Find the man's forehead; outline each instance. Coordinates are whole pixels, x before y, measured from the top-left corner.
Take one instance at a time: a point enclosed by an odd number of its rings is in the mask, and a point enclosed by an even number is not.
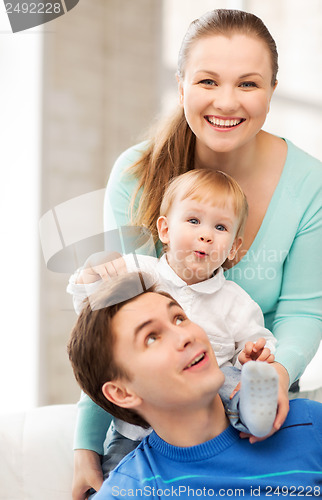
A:
[[[157,292],[147,292],[137,297],[123,306],[119,312],[129,313],[141,311],[145,311],[150,314],[153,315],[157,308],[170,308],[174,305],[180,306],[175,300],[170,297],[164,295]]]
[[[124,305],[115,315],[112,320],[114,332],[118,332],[117,335],[128,339],[128,342],[132,336],[134,340],[140,331],[146,326],[160,320],[162,321],[167,315],[167,311],[171,310],[172,307],[181,307],[175,300],[171,298],[156,292],[148,292],[141,295]]]
[[[126,304],[120,309],[116,315],[118,321],[126,322],[127,321],[131,321],[130,326],[134,328],[140,323],[143,322],[160,320],[164,319],[167,312],[169,310],[173,307],[181,307],[172,297],[155,292],[148,292],[139,296],[130,302]]]

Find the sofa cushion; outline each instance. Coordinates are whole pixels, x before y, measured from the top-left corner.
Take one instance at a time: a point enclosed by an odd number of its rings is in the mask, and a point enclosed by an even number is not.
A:
[[[76,418],[76,405],[58,405],[44,407],[13,414],[0,414],[0,498],[7,500],[71,500],[71,491],[73,468],[73,436]]]

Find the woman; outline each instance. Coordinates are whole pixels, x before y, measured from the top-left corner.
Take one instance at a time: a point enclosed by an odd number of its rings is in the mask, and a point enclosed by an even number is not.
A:
[[[322,329],[321,313],[322,309],[320,245],[322,241],[322,164],[297,148],[292,143],[262,130],[277,83],[276,77],[278,66],[275,42],[260,19],[249,13],[227,10],[217,10],[208,13],[192,23],[183,41],[179,56],[177,77],[180,101],[179,110],[166,124],[162,124],[150,141],[131,148],[121,155],[115,164],[107,186],[105,212],[106,230],[110,229],[109,222],[114,216],[118,225],[134,223],[148,227],[156,239],[156,221],[165,184],[173,177],[193,168],[211,168],[228,173],[238,181],[247,196],[249,207],[249,215],[242,247],[233,262],[227,264],[226,277],[235,281],[247,291],[263,310],[267,327],[272,330],[279,342],[276,358],[281,388],[280,401],[285,401],[288,385],[298,379],[318,348]],[[85,491],[90,486],[99,487],[102,479],[98,458],[91,450],[102,453],[99,444],[106,429],[101,424],[102,434],[88,446],[82,439],[76,440],[74,492],[74,500],[85,498]],[[83,423],[80,411],[80,434],[88,433],[89,423]],[[107,418],[95,408],[97,421]],[[161,249],[160,242],[156,241],[157,252]]]

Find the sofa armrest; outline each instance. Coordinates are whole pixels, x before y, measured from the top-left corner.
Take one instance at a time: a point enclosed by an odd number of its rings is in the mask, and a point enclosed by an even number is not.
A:
[[[0,415],[0,497],[9,500],[71,500],[71,491],[73,468],[73,436],[77,409],[76,405],[57,405],[38,408],[24,412]]]

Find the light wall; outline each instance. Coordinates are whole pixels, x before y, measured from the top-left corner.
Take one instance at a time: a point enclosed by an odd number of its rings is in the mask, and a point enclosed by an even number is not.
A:
[[[55,21],[54,29],[44,37],[43,154],[42,153],[41,213],[52,215],[53,211],[61,215],[59,223],[76,231],[79,224],[79,234],[84,234],[84,224],[88,225],[91,234],[91,226],[102,227],[103,208],[98,202],[102,200],[101,191],[105,186],[113,163],[121,151],[138,141],[158,111],[162,89],[160,61],[162,16],[162,2],[146,0],[82,0],[69,14]],[[60,273],[47,269],[43,258],[41,262],[40,301],[40,353],[39,404],[49,404],[76,401],[79,396],[79,390],[74,380],[66,352],[66,346],[71,329],[76,319],[71,297],[65,292],[70,273]],[[90,206],[90,216],[85,194],[96,192],[95,196],[96,212]],[[69,235],[60,226],[58,231],[62,240],[66,240]],[[80,208],[72,213],[68,212],[68,207],[77,203]],[[81,196],[85,196],[83,205]]]

